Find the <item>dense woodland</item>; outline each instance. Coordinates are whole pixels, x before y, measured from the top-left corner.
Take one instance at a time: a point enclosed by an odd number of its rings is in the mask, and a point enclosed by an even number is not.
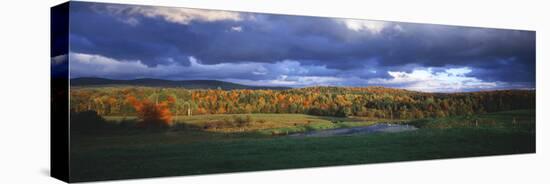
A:
[[[521,109],[535,109],[535,90],[509,90],[482,92],[460,93],[423,93],[397,89],[378,87],[356,88],[328,87],[314,87],[285,90],[194,90],[179,88],[118,87],[99,87],[97,88],[71,88],[70,106],[72,112],[94,111],[103,116],[132,116],[139,115],[141,111],[153,109],[163,116],[169,118],[173,115],[227,114],[258,113],[298,113],[325,116],[356,116],[392,119],[415,119],[429,117],[441,117]]]

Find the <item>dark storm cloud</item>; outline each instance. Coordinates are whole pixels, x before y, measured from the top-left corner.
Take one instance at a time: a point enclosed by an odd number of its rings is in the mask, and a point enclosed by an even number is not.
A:
[[[285,61],[299,62],[299,67],[306,67],[309,71],[292,75],[313,76],[357,77],[362,79],[383,78],[391,78],[387,71],[413,72],[414,68],[432,68],[433,72],[450,68],[468,67],[472,71],[464,75],[487,81],[493,81],[528,84],[534,87],[535,77],[535,32],[524,31],[418,24],[366,21],[312,17],[243,13],[235,17],[236,12],[203,15],[200,11],[193,14],[196,18],[172,9],[157,10],[152,7],[128,6],[118,5],[113,9],[112,5],[80,2],[72,2],[71,23],[71,52],[97,55],[122,61],[139,61],[147,67],[152,68],[162,65],[173,65],[190,66],[190,57],[195,58],[202,66],[226,64],[260,63],[268,66]],[[273,79],[282,75],[273,72],[263,75],[248,75],[244,72],[236,72],[234,76],[223,76],[227,78],[261,80]],[[183,78],[190,77],[191,70],[186,73],[172,73],[170,78]],[[177,9],[181,11],[199,11],[187,9]],[[211,74],[212,78],[216,80],[216,74]],[[132,78],[131,74],[121,78]]]
[[[71,15],[71,52],[78,52],[102,55],[121,60],[139,60],[150,66],[154,66],[166,63],[169,58],[178,59],[178,61],[186,61],[187,54],[181,50],[189,49],[192,53],[192,44],[196,45],[201,44],[199,35],[194,34],[188,31],[188,28],[160,21],[145,19],[140,19],[141,24],[134,26],[124,23],[112,15],[101,13],[95,9],[97,5],[86,3],[73,3]]]

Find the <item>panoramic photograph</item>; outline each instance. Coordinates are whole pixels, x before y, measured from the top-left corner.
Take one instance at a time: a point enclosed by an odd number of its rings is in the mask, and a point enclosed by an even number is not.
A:
[[[534,31],[455,26],[355,19],[271,14],[168,7],[78,2],[70,2],[68,16],[68,51],[51,56],[52,76],[68,71],[68,107],[70,114],[69,176],[71,181],[89,181],[316,167],[514,154],[535,153],[536,39]]]

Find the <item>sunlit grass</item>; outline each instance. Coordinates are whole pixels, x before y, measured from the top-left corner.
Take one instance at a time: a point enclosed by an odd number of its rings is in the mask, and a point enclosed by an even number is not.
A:
[[[226,133],[249,132],[255,132],[267,135],[281,135],[293,133],[317,130],[349,127],[366,126],[375,124],[379,122],[401,122],[404,120],[395,120],[377,119],[357,117],[340,117],[318,116],[299,114],[215,114],[211,115],[177,116],[172,117],[174,118],[173,126],[181,125],[190,126],[204,131]],[[210,126],[214,124],[233,123],[237,117],[243,119],[249,118],[250,122],[245,126],[236,126],[238,125],[220,127],[222,126]],[[105,119],[115,123],[123,121],[137,121],[136,116],[129,116],[125,117],[121,116],[106,116]]]

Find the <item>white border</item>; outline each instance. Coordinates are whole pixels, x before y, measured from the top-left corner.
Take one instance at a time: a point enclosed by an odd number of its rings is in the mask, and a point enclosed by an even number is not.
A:
[[[404,1],[391,0],[363,1],[340,0],[312,1],[280,0],[275,1],[249,0],[224,1],[210,0],[99,0],[104,2],[131,3],[199,8],[316,16],[353,18],[484,27],[537,30],[537,152],[533,154],[423,161],[302,169],[179,177],[117,181],[112,183],[217,183],[342,183],[541,183],[548,183],[548,172],[550,168],[550,152],[548,143],[550,131],[547,106],[549,96],[548,83],[542,83],[550,76],[548,71],[550,58],[548,54],[550,30],[546,2],[537,0],[507,1],[480,1],[470,0],[454,1],[426,0]],[[48,176],[49,168],[49,7],[64,2],[60,0],[49,0],[30,2],[24,1],[4,1],[0,7],[2,61],[0,69],[0,79],[2,84],[0,110],[2,117],[0,132],[1,153],[0,158],[0,183],[64,183]]]

